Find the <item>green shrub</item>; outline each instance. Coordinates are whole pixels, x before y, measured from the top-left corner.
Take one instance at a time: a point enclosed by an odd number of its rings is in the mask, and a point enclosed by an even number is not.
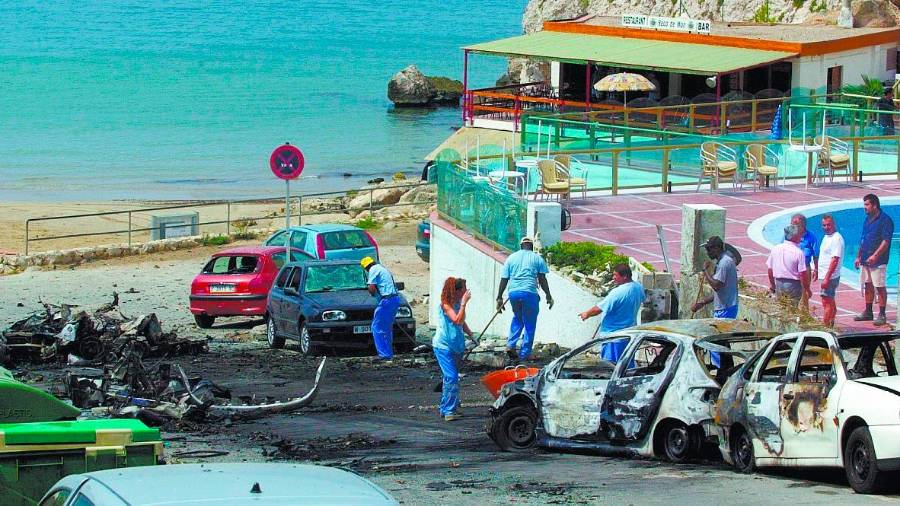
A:
[[[380,228],[381,224],[372,217],[368,216],[366,218],[359,220],[354,225],[364,230],[371,230]]]
[[[397,171],[399,172],[394,173],[392,177],[392,180],[396,182],[400,181],[404,181],[407,179],[405,174],[402,172]]]
[[[613,246],[607,245],[601,245],[591,242],[560,242],[543,250],[549,263],[555,267],[560,268],[569,266],[574,267],[581,272],[589,274],[595,271],[603,271],[609,266],[621,263],[628,264],[628,257],[617,252]],[[653,267],[647,263],[641,263],[651,271]]]
[[[223,235],[204,235],[201,240],[201,244],[205,246],[219,246],[227,244],[233,241],[229,236]]]
[[[232,225],[235,229],[235,233],[232,235],[234,239],[243,240],[255,239],[257,235],[255,232],[248,230],[259,223],[251,218],[240,218],[232,222]]]
[[[754,13],[753,16],[753,21],[759,23],[771,24],[776,22],[775,18],[771,14],[768,2],[764,2]]]
[[[863,83],[856,85],[849,84],[845,85],[841,88],[841,93],[872,97],[872,101],[864,98],[854,97],[841,97],[840,102],[856,104],[860,108],[869,108],[873,105],[874,100],[882,96],[884,91],[883,83],[879,79],[870,77],[866,75],[861,75]]]

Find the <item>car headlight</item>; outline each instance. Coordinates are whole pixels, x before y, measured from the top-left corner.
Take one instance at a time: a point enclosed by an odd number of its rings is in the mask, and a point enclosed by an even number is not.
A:
[[[347,316],[345,312],[340,310],[326,310],[328,311],[323,311],[322,316],[322,321],[333,321],[346,320]]]
[[[402,306],[398,309],[397,316],[397,317],[406,318],[412,317],[412,312],[410,307],[406,306]]]

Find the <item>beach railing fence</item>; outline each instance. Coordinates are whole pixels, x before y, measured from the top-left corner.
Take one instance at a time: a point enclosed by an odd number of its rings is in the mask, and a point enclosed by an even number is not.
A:
[[[285,225],[285,196],[238,199],[200,201],[148,207],[136,207],[106,211],[25,219],[24,255],[72,246],[72,239],[79,239],[78,247],[96,246],[108,244],[111,237],[125,238],[129,247],[150,241],[152,233],[160,228],[151,226],[152,218],[197,211],[201,218],[194,223],[174,226],[183,229],[197,228],[200,235],[231,235],[261,228],[279,228]],[[346,205],[354,199],[368,194],[368,203],[355,210],[372,212],[387,208],[422,206],[434,203],[434,199],[383,204],[376,203],[375,192],[381,190],[411,189],[427,186],[427,182],[416,181],[347,191],[308,193],[290,196],[290,225],[302,225],[306,220],[348,213]],[[35,251],[34,243],[49,245],[40,251]]]

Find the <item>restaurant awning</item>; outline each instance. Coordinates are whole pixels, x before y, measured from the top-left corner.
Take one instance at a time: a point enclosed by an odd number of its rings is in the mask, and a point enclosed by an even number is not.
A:
[[[711,75],[731,72],[742,69],[754,67],[796,56],[796,53],[711,45],[561,32],[542,31],[535,33],[468,46],[464,48],[470,52],[506,56],[515,56],[573,63],[593,63],[617,67],[664,71],[688,74]]]

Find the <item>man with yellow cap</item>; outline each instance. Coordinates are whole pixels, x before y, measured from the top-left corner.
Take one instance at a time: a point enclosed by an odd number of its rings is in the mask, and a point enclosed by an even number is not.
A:
[[[391,273],[383,266],[370,257],[364,257],[359,264],[368,272],[367,285],[369,293],[376,297],[378,303],[374,312],[372,324],[372,330],[375,347],[381,359],[390,360],[393,356],[392,344],[393,334],[393,326],[400,304],[400,298]]]

